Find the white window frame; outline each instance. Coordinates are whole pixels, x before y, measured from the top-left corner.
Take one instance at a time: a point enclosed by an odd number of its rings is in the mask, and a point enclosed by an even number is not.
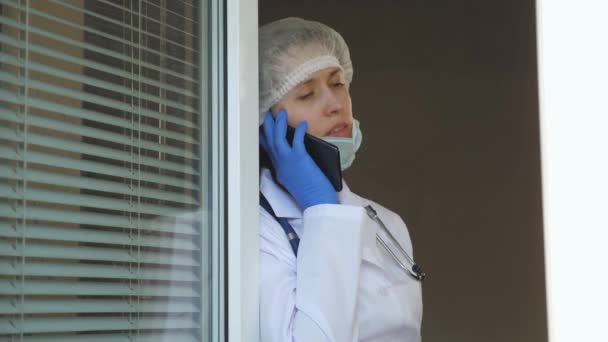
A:
[[[249,342],[258,340],[258,236],[259,179],[258,116],[258,0],[226,0],[226,66],[227,70],[226,91],[226,109],[227,117],[225,130],[226,134],[227,160],[227,238],[228,254],[226,263],[227,267],[227,315],[228,323],[227,340]]]

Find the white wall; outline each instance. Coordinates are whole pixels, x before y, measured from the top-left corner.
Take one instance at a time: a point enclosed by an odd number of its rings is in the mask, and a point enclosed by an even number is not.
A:
[[[554,0],[538,0],[537,5],[539,88],[541,111],[541,136],[547,296],[550,342],[570,341],[608,341],[608,293],[608,126],[608,19],[608,2],[601,0],[560,1]]]

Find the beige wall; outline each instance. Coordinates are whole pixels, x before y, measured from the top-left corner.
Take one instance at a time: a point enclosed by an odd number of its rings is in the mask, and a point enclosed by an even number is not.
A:
[[[402,215],[410,228],[416,256],[429,275],[424,284],[423,341],[547,341],[545,302],[536,73],[534,1],[469,1],[465,2],[391,1],[308,1],[260,0],[260,24],[286,16],[299,16],[325,22],[342,33],[350,46],[355,72],[351,90],[355,115],[361,120],[364,142],[353,168],[345,174],[353,191],[382,203]]]

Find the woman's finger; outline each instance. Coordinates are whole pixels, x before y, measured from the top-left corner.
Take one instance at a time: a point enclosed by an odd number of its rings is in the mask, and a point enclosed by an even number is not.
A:
[[[274,146],[274,137],[275,121],[270,112],[266,112],[263,124],[263,130],[267,148],[266,150],[272,157],[276,152]]]
[[[264,134],[263,133],[259,135],[259,142],[262,147],[263,151],[259,152],[264,154],[264,150],[270,160],[273,166],[274,164],[275,166],[275,158],[273,154],[271,153],[269,148],[268,143]]]
[[[301,152],[305,150],[304,139],[308,126],[306,121],[304,120],[299,123],[295,130],[294,137],[292,145],[295,151]]]
[[[282,109],[278,112],[275,124],[275,131],[274,142],[276,150],[279,155],[286,155],[291,149],[288,143],[286,138],[287,128],[287,115],[286,111]]]
[[[265,134],[260,134],[259,137],[259,142],[263,149],[268,153],[270,153],[269,150],[268,144],[266,140]]]

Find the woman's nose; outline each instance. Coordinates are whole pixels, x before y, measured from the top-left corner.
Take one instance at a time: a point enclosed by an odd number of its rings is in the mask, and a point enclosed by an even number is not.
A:
[[[329,116],[340,113],[344,109],[344,104],[340,96],[329,89],[325,93],[325,99],[324,114]]]

